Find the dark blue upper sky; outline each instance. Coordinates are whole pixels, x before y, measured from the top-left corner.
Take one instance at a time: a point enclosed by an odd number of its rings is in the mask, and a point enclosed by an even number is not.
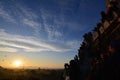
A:
[[[25,59],[28,64],[30,60],[34,62],[32,63],[36,63],[35,66],[40,66],[39,63],[41,61],[45,61],[46,59],[46,64],[48,64],[47,60],[48,61],[51,61],[49,65],[54,65],[59,63],[59,66],[55,66],[58,67],[62,67],[64,63],[68,61],[73,58],[76,53],[77,55],[77,50],[80,46],[81,41],[82,43],[83,37],[82,39],[83,34],[92,30],[96,25],[96,23],[100,22],[101,17],[100,14],[101,11],[105,11],[106,5],[106,1],[104,0],[91,0],[93,1],[87,0],[0,0],[0,55],[6,54],[9,56],[13,57],[13,54],[18,56],[19,57],[23,57],[23,55]],[[40,59],[41,55],[45,59]],[[30,56],[27,58],[24,56]],[[6,62],[7,60],[9,58],[6,58]],[[33,66],[33,64],[28,65]],[[30,59],[29,57],[33,56]],[[42,67],[46,67],[44,66],[42,66]]]

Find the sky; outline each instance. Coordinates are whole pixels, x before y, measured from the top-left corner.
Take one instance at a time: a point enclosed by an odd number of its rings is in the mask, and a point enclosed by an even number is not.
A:
[[[83,35],[87,32],[91,31],[101,19],[100,11],[105,11],[106,7],[106,1],[104,0],[52,0],[0,0],[0,66],[6,67],[9,68],[16,67],[12,65],[14,61],[19,60],[22,62],[22,67],[30,68],[31,67],[35,68],[39,67],[44,68],[62,68],[64,67],[64,63],[69,62],[78,52],[80,45],[83,40]]]

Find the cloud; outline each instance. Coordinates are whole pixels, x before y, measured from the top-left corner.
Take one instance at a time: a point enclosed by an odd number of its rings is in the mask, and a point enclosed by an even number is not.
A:
[[[18,42],[8,41],[0,41],[0,44],[6,46],[13,47],[15,47],[11,49],[15,49],[14,48],[17,50],[18,49],[22,49],[27,52],[34,52],[47,51],[48,50],[49,52],[49,49],[43,48],[39,46],[35,45],[28,44],[24,43],[19,44]]]
[[[62,36],[63,35],[61,31],[60,32],[60,28],[55,22],[55,20],[58,20],[54,17],[57,17],[56,13],[55,15],[51,14],[51,10],[49,13],[46,9],[42,8],[40,8],[40,11],[41,15],[40,15],[43,21],[43,26],[45,30],[45,31],[47,34],[49,40],[54,41],[59,40]]]
[[[51,40],[55,40],[53,41],[57,40],[62,37],[62,33],[57,30],[57,29],[52,26],[46,25],[45,27],[45,31],[46,31],[48,35],[48,39]]]
[[[76,33],[79,32],[79,33],[84,30],[86,29],[80,24],[81,23],[77,21],[79,20],[74,17],[79,17],[75,15],[78,13],[74,13],[78,10],[80,4],[80,0],[75,0],[77,1],[71,0],[62,0],[58,1],[52,0],[53,2],[57,4],[57,7],[54,3],[52,6],[49,7],[53,7],[51,10],[51,8],[49,9],[45,7],[40,7],[40,12],[43,22],[43,24],[45,28],[44,28],[48,36],[49,41],[50,40],[57,41],[55,40],[60,40],[67,37],[64,35],[67,35],[73,32],[74,32],[73,34],[73,36],[76,31]],[[57,8],[54,8],[55,6]]]
[[[76,6],[76,1],[72,0],[64,0],[66,1],[62,0],[60,1],[52,0],[54,4],[55,3],[57,3],[50,6],[52,4],[50,3],[51,4],[47,6],[51,8],[46,8],[46,6],[42,5],[44,6],[36,7],[40,9],[38,10],[34,10],[28,5],[26,5],[23,3],[16,1],[12,0],[14,1],[9,1],[9,4],[1,4],[1,6],[4,6],[0,8],[1,17],[10,22],[14,22],[18,24],[18,25],[20,24],[22,28],[26,27],[31,28],[33,32],[30,32],[37,37],[41,36],[40,35],[44,36],[48,38],[48,40],[54,41],[62,39],[61,37],[62,37],[66,38],[63,35],[63,33],[67,33],[65,31],[65,27],[68,31],[67,32],[69,33],[69,30],[75,31],[79,29],[78,26],[80,24],[78,24],[74,22],[71,22],[74,21],[73,18],[73,12],[74,12],[73,10]],[[44,33],[46,35],[41,35]],[[17,28],[16,26],[15,30]],[[71,19],[72,21],[70,22]],[[77,24],[77,27],[76,26]]]
[[[72,41],[68,41],[67,44],[69,47],[70,45],[72,49],[78,49],[80,45],[80,43],[83,41],[74,40]]]
[[[58,8],[53,8],[45,9],[47,8],[43,6],[39,7],[40,9],[40,11],[35,11],[32,9],[27,5],[22,4],[17,2],[15,3],[13,0],[14,4],[10,1],[13,5],[10,4],[6,6],[10,8],[10,10],[3,9],[1,9],[5,11],[2,11],[9,14],[7,15],[11,16],[10,19],[12,19],[18,23],[18,24],[22,24],[23,29],[25,28],[23,27],[28,27],[34,30],[34,35],[40,36],[40,32],[44,31],[43,32],[44,35],[41,35],[49,38],[47,39],[49,40],[43,41],[31,36],[28,37],[28,36],[15,35],[7,33],[3,30],[1,30],[0,39],[2,44],[10,47],[14,47],[16,49],[22,49],[27,52],[32,51],[62,51],[67,51],[72,50],[73,46],[74,45],[71,45],[67,44],[67,41],[63,41],[64,39],[62,38],[66,38],[65,33],[68,33],[68,35],[70,31],[67,30],[69,30],[76,31],[79,24],[73,22],[69,22],[69,20],[72,20],[73,14],[73,10],[75,6],[76,3],[72,4],[75,1],[73,0],[65,0],[65,2],[64,4],[64,0],[60,3],[60,5],[58,1],[54,2],[58,4],[56,7],[57,7]],[[61,42],[62,42],[62,45],[58,44]],[[55,7],[55,5],[53,6],[50,7]],[[75,28],[76,24],[77,26],[76,28]],[[11,14],[7,13],[10,12]],[[73,29],[74,27],[75,29]],[[49,5],[48,6],[49,8]],[[71,27],[68,27],[69,26]],[[67,29],[68,28],[70,29]],[[40,31],[41,30],[43,31]]]
[[[17,52],[17,49],[9,47],[0,47],[0,51],[3,52]]]
[[[36,21],[39,19],[37,18],[39,18],[37,14],[35,14],[35,13],[32,9],[28,7],[23,4],[19,3],[15,1],[11,1],[8,3],[11,3],[7,5],[6,3],[5,5],[3,0],[3,5],[1,1],[0,6],[0,18],[2,18],[7,21],[10,22],[20,24],[24,25],[22,26],[24,27],[28,27],[33,29],[34,33],[35,36],[39,36],[39,32],[41,29],[41,23]],[[14,5],[11,5],[12,4]]]
[[[18,6],[16,7],[20,10],[16,13],[19,13],[20,19],[21,17],[20,21],[22,24],[26,26],[26,24],[28,28],[29,27],[33,29],[34,30],[34,34],[35,36],[39,36],[39,33],[41,29],[41,23],[36,21],[39,19],[37,18],[39,18],[37,14],[35,14],[33,10],[30,9],[32,8],[26,7],[26,6],[22,4],[23,5],[19,4],[14,6]],[[21,6],[22,6],[22,7],[21,8]]]
[[[34,35],[38,36],[39,35],[40,27],[41,29],[41,24],[33,20],[25,19],[23,19],[23,24],[24,24],[32,28],[33,29],[34,29],[35,34]]]
[[[23,19],[25,16],[25,18],[33,20],[36,19],[40,18],[38,17],[40,16],[36,15],[35,11],[34,11],[30,8],[24,5],[25,4],[20,4],[18,3],[14,6],[18,6],[17,7],[21,12],[20,13]]]
[[[23,22],[25,24],[33,28],[37,29],[37,28],[39,25],[40,24],[36,22],[28,19],[24,19]]]
[[[50,51],[61,52],[73,50],[71,48],[71,46],[64,44],[60,45],[56,43],[46,42],[38,39],[34,37],[30,37],[18,35],[9,34],[7,33],[2,29],[0,29],[0,43],[1,45],[16,49],[19,51],[19,49],[23,49],[23,51],[28,52],[37,52],[46,51]]]
[[[2,5],[0,5],[0,18],[2,18],[6,21],[10,22],[15,23],[15,19],[6,11]]]

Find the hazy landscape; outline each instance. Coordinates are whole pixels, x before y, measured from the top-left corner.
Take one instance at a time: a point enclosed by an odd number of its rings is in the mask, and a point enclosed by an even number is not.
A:
[[[62,69],[39,69],[41,68],[37,69],[8,69],[0,67],[0,80],[61,80],[61,75],[63,71]]]

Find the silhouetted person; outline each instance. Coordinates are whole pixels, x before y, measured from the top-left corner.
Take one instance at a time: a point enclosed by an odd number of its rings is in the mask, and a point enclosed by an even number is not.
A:
[[[111,1],[110,4],[111,5],[111,9],[119,15],[120,11],[118,7],[118,2],[116,1]]]
[[[107,17],[105,12],[103,11],[102,10],[101,14],[102,20],[101,18],[102,23],[106,22],[104,21],[107,20]]]
[[[118,42],[111,42],[109,46],[109,51],[110,55],[108,57],[105,61],[103,65],[103,66],[101,77],[103,77],[99,80],[120,80],[120,43]]]
[[[77,62],[75,60],[71,60],[70,63],[70,80],[78,80],[79,73],[78,75],[78,73],[79,71]]]
[[[64,72],[63,76],[64,80],[70,80],[70,76],[69,75],[70,71],[70,67],[68,63],[65,63],[64,68],[65,71]]]
[[[115,1],[111,1],[110,3],[110,7],[108,9],[107,13],[107,17],[108,21],[110,21],[114,19],[115,18],[114,11],[119,17],[120,15],[120,10],[117,5],[119,4]]]
[[[74,59],[77,63],[79,61],[78,57],[79,56],[75,55]]]

